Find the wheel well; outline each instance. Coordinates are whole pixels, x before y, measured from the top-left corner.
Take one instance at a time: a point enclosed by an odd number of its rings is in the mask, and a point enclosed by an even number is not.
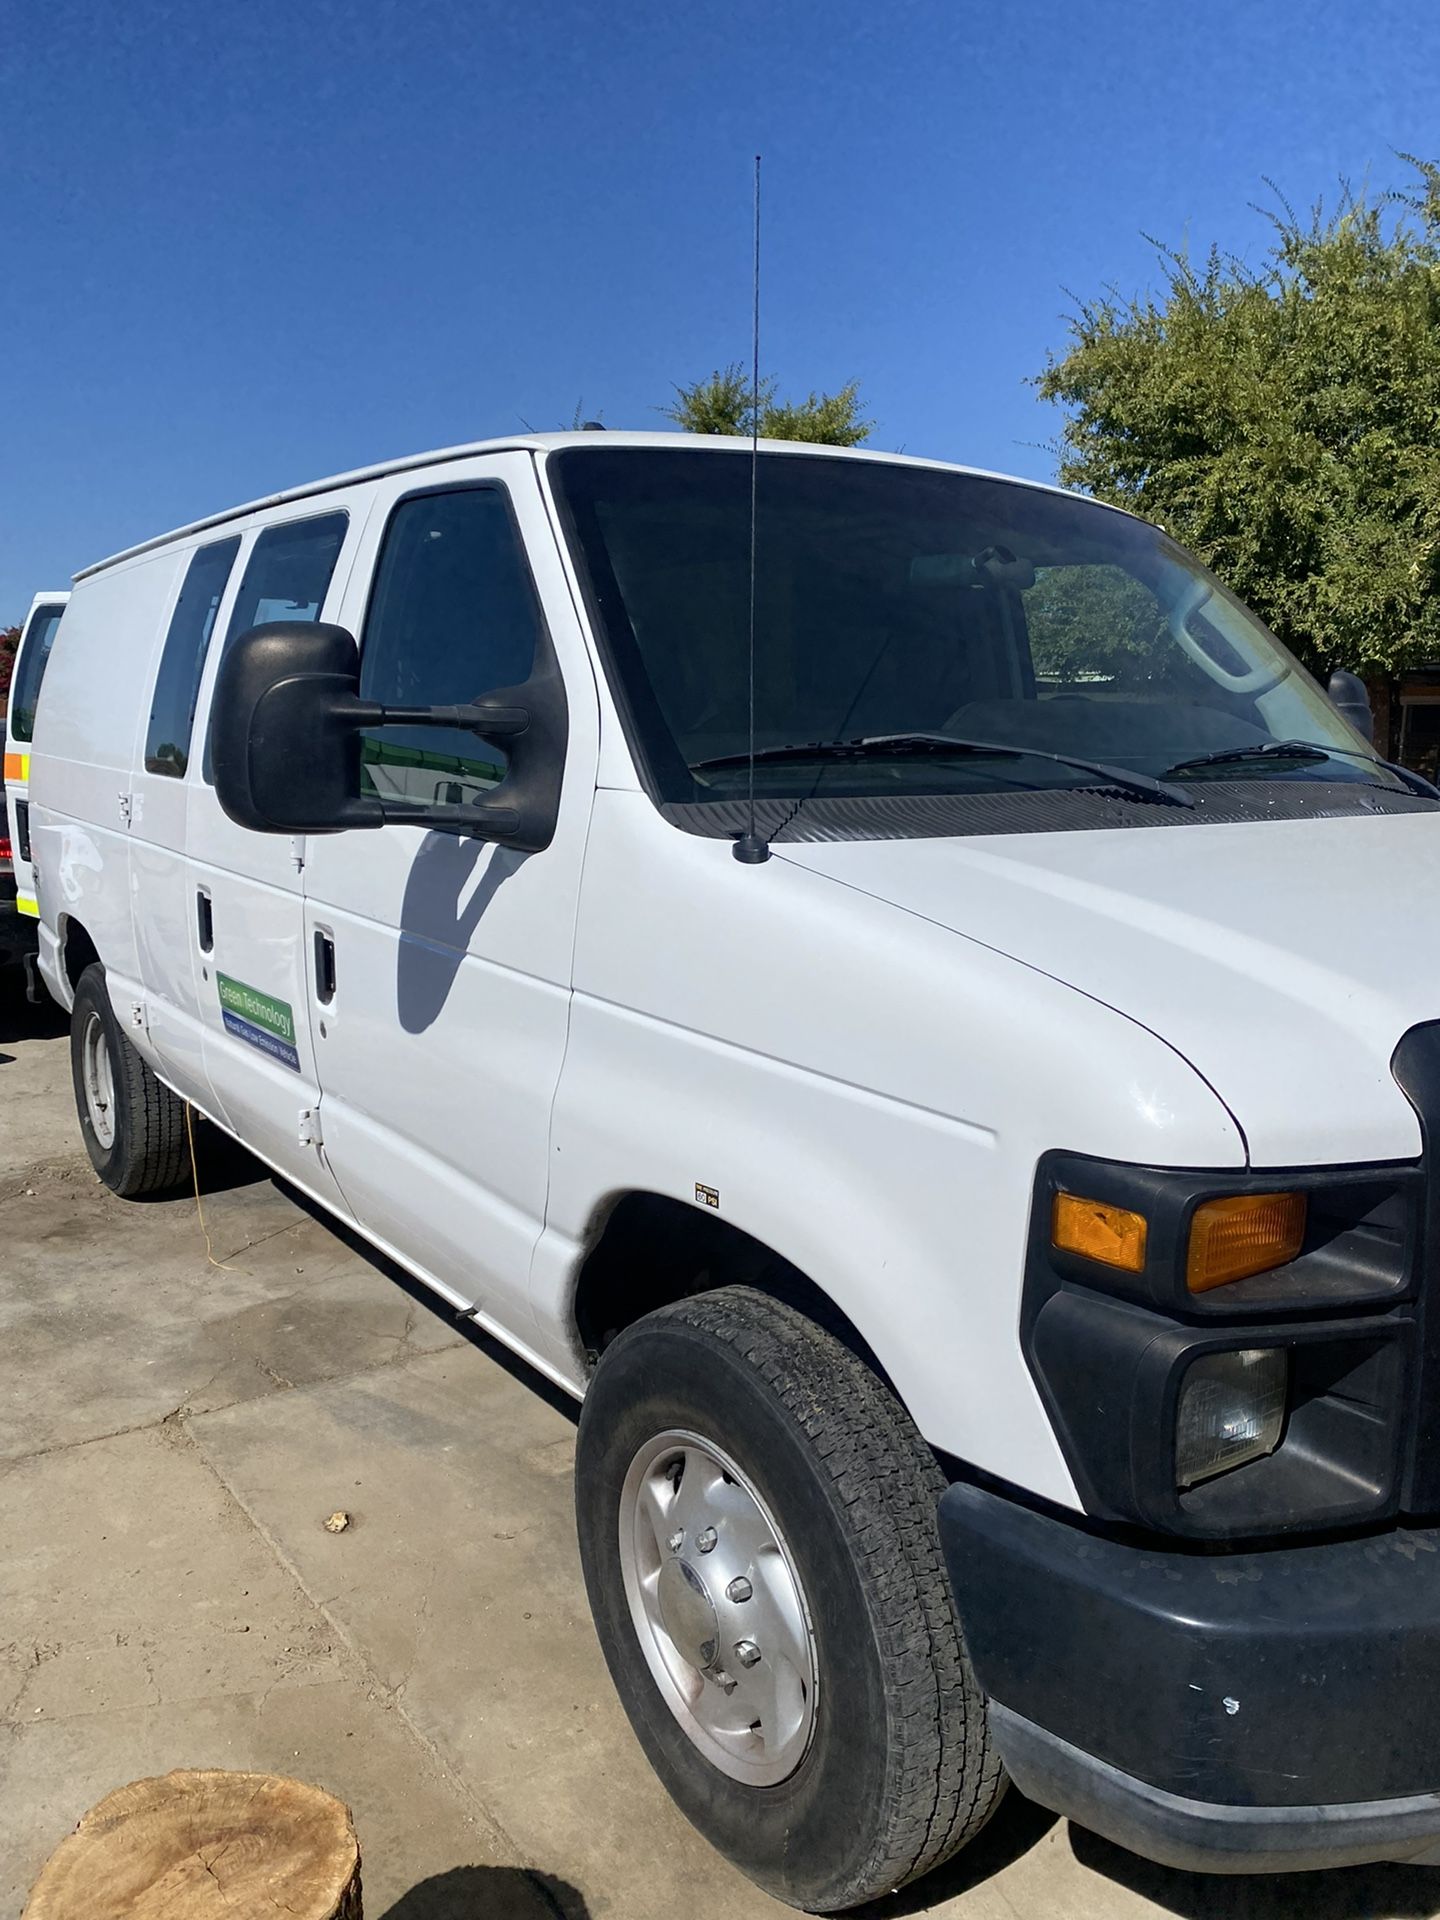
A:
[[[73,991],[77,987],[82,974],[88,966],[98,962],[100,957],[93,941],[84,926],[75,918],[67,918],[63,937],[62,960],[65,975]]]
[[[619,1332],[646,1314],[670,1303],[728,1285],[746,1285],[795,1308],[835,1337],[890,1386],[885,1370],[853,1322],[813,1280],[754,1237],[708,1212],[661,1194],[631,1193],[616,1203],[581,1268],[572,1307],[580,1343],[592,1365]]]

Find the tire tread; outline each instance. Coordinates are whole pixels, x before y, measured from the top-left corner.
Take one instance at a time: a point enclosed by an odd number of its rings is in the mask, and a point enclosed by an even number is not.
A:
[[[984,1704],[970,1674],[934,1513],[946,1482],[933,1455],[889,1387],[861,1360],[805,1315],[753,1288],[731,1287],[681,1300],[648,1317],[680,1324],[731,1347],[786,1409],[829,1474],[872,1600],[871,1617],[884,1664],[890,1737],[891,1786],[881,1826],[868,1858],[825,1906],[834,1910],[864,1902],[931,1871],[972,1838],[988,1820],[1004,1790],[1005,1776],[987,1730]]]
[[[97,1143],[92,1147],[76,1068],[76,1098],[91,1158],[106,1185],[120,1197],[133,1198],[177,1192],[183,1184],[189,1156],[185,1122],[186,1103],[156,1076],[116,1020],[100,962],[85,969],[76,988],[74,1030],[78,1036],[80,1010],[93,1002],[106,1023],[117,1102],[117,1139],[105,1167],[96,1160]]]

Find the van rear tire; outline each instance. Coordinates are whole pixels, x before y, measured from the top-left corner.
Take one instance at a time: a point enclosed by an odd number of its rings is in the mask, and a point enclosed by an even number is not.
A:
[[[71,1019],[72,1078],[81,1133],[91,1164],[105,1185],[121,1197],[162,1196],[180,1190],[186,1166],[185,1103],[158,1079],[125,1034],[111,1007],[103,966],[96,961],[86,968],[77,984]]]
[[[883,1895],[936,1867],[980,1831],[1000,1798],[1005,1780],[964,1646],[938,1538],[936,1505],[945,1483],[932,1454],[892,1393],[854,1354],[800,1313],[750,1288],[727,1287],[668,1306],[630,1326],[605,1350],[581,1410],[576,1461],[577,1526],[586,1584],[602,1648],[631,1723],[655,1771],[693,1825],[756,1883],[783,1901],[814,1913],[837,1913]]]

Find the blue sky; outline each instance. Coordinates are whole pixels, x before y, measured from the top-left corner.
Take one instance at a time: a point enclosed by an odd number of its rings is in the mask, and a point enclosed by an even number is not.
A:
[[[765,363],[786,391],[859,379],[882,446],[1047,477],[1055,419],[1025,384],[1064,341],[1067,293],[1145,286],[1156,276],[1144,233],[1259,255],[1266,228],[1250,209],[1268,175],[1301,204],[1346,176],[1384,186],[1406,177],[1395,149],[1440,155],[1440,9],[1430,0],[988,0],[734,0],[734,4],[455,0],[10,1],[0,51],[5,177],[0,220],[9,296],[0,326],[0,623],[18,616],[34,590],[127,543],[264,492],[388,455],[570,420],[578,401],[612,426],[655,427],[672,383],[747,354],[751,156],[766,159]]]

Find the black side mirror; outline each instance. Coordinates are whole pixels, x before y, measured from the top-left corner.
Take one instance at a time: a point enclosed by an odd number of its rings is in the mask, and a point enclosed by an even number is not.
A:
[[[1374,721],[1367,690],[1363,681],[1356,675],[1344,669],[1337,669],[1330,674],[1327,689],[1328,697],[1341,714],[1355,727],[1370,744],[1374,745]]]
[[[528,683],[464,705],[393,709],[359,698],[359,651],[354,637],[342,627],[312,622],[274,622],[251,628],[230,642],[219,669],[213,703],[212,758],[217,797],[228,816],[250,830],[275,833],[325,832],[405,822],[476,835],[524,851],[539,851],[549,844],[556,824],[567,720],[562,680],[553,662],[540,663]],[[362,794],[362,730],[387,724],[471,728],[479,737],[506,741],[511,765],[494,801],[441,808]]]

